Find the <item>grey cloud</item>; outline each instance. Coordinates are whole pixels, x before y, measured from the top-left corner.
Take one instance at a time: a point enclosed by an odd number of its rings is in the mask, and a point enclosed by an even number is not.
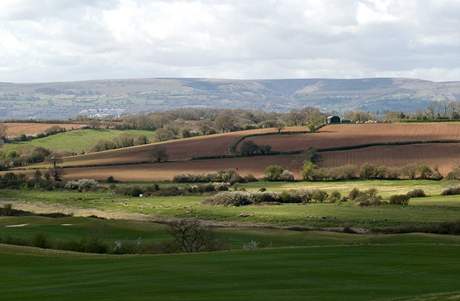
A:
[[[228,0],[151,1],[147,0],[1,0],[0,5],[0,81],[42,81],[110,78],[182,76],[248,78],[326,77],[407,76],[438,80],[460,80],[460,0],[256,0],[252,1]]]

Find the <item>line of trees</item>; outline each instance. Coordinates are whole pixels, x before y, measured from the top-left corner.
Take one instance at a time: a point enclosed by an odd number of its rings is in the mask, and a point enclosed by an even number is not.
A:
[[[196,135],[205,135],[249,129],[274,127],[280,130],[286,126],[305,126],[309,128],[317,128],[317,126],[325,122],[325,119],[328,114],[321,112],[318,108],[308,107],[300,109],[292,110],[286,113],[240,110],[218,109],[206,109],[186,108],[163,112],[157,112],[146,114],[124,116],[115,120],[101,120],[102,123],[110,124],[111,127],[122,129],[162,130],[158,133],[157,137],[159,141],[169,140],[176,138],[190,137]]]

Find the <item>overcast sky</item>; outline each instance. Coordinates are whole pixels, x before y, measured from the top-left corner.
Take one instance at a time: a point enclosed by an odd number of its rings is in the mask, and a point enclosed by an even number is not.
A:
[[[251,0],[192,0],[186,1],[162,0],[0,0],[0,81],[17,82],[58,81],[115,78],[166,77],[257,78],[304,78],[317,77],[340,78],[393,76],[423,78],[437,81],[460,80],[460,0]]]

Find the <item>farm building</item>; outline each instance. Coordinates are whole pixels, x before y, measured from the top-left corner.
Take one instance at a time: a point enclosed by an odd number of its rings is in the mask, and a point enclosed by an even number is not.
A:
[[[327,119],[327,124],[340,124],[341,122],[341,120],[339,116],[334,115],[332,116],[328,116]]]

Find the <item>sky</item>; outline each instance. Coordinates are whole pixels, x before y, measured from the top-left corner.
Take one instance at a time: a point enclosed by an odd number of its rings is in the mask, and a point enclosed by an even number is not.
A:
[[[314,78],[405,77],[442,81],[460,80],[460,0],[187,0],[0,0],[0,82],[35,82],[122,78],[192,77],[246,79],[275,78]]]

